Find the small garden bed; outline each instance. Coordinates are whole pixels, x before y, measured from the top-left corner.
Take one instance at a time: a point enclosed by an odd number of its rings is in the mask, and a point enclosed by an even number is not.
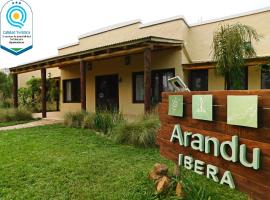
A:
[[[91,129],[99,132],[110,139],[116,143],[121,144],[128,144],[141,147],[152,147],[156,146],[156,137],[157,131],[160,126],[160,122],[158,116],[153,114],[139,116],[136,121],[130,122],[124,119],[121,113],[105,111],[101,111],[96,113],[82,112],[73,112],[66,114],[64,124],[68,127],[87,129]]]
[[[33,119],[32,116],[31,112],[24,110],[18,109],[14,109],[8,108],[10,109],[0,109],[0,127],[12,126],[15,125],[27,123],[33,121],[37,119]]]

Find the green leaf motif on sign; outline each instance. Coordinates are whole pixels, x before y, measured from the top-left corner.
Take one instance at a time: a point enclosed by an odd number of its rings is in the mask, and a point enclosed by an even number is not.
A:
[[[183,117],[183,96],[181,95],[170,95],[169,98],[169,102],[168,115],[174,116]]]
[[[229,95],[228,97],[227,95],[227,123],[231,125],[235,125],[242,126],[257,128],[258,126],[258,96],[256,95],[236,96]]]
[[[192,98],[192,117],[193,119],[197,119],[211,121],[213,120],[213,96],[211,95],[193,95]]]

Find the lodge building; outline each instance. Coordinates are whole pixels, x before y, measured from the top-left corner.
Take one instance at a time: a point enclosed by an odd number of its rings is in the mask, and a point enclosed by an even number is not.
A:
[[[112,108],[117,109],[125,115],[134,116],[151,110],[161,99],[161,92],[171,89],[166,79],[177,75],[182,77],[191,90],[223,90],[225,86],[224,78],[216,74],[214,64],[211,58],[211,47],[214,33],[220,24],[240,23],[252,26],[264,37],[258,42],[253,42],[258,56],[246,61],[246,66],[243,70],[245,75],[242,81],[242,89],[270,89],[270,74],[261,69],[261,65],[269,62],[270,50],[270,7],[258,10],[195,24],[188,24],[184,17],[180,16],[145,24],[142,24],[139,20],[131,21],[115,25],[81,35],[76,43],[67,45],[59,48],[57,56],[21,65],[10,69],[14,79],[14,105],[18,107],[18,88],[25,86],[26,81],[34,76],[42,78],[42,116],[45,117],[50,114],[46,112],[46,78],[55,78],[59,79],[60,95],[60,110],[59,115],[63,116],[66,112],[84,110],[94,112],[101,108]],[[229,89],[234,89],[231,85]]]

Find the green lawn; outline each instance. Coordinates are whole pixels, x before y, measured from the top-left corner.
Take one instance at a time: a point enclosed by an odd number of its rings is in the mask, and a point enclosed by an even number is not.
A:
[[[15,125],[22,124],[34,121],[35,120],[28,120],[26,121],[16,121],[4,122],[0,122],[0,127],[4,127],[11,126]]]
[[[161,158],[157,149],[145,149],[122,145],[117,145],[102,136],[98,136],[89,130],[85,130],[66,128],[60,125],[53,125],[28,129],[0,132],[0,199],[69,199],[92,200],[96,199],[103,200],[120,200],[124,199],[129,200],[151,200],[158,199],[154,192],[154,184],[146,178],[149,171],[156,162],[160,162],[171,163]],[[196,175],[191,172],[184,172],[193,182],[195,186],[205,186],[207,193],[212,196],[211,200],[245,200],[245,196],[225,186],[220,186],[202,176]],[[174,199],[169,197],[159,199]]]

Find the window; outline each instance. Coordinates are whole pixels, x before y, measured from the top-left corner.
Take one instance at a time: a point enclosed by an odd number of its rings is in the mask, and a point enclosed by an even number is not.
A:
[[[247,90],[248,88],[248,69],[249,68],[246,67],[242,68],[242,70],[243,76],[238,78],[240,79],[240,85],[238,86],[231,84],[234,82],[232,81],[234,80],[230,79],[228,87],[229,90]]]
[[[137,73],[133,73],[133,102],[136,103],[143,103],[144,101],[144,74],[143,72],[139,72]]]
[[[190,72],[189,89],[192,91],[207,91],[208,89],[208,70],[193,70]]]
[[[63,80],[63,91],[64,99],[63,97],[64,103],[79,103],[80,101],[80,83],[80,79],[71,79],[69,80]]]
[[[261,72],[261,88],[264,89],[270,89],[270,71],[268,66],[264,67],[262,67]]]
[[[165,91],[169,91],[173,89],[171,85],[168,83],[168,79],[174,77],[175,72],[173,68],[168,70],[157,70],[152,71],[152,98],[152,104],[156,105],[155,104],[161,101],[161,93]],[[133,73],[133,102],[136,103],[143,103],[144,101],[144,72],[135,72],[137,73]]]
[[[175,72],[174,69],[169,69],[171,70],[162,70],[152,71],[152,104],[154,105],[161,101],[162,99],[161,94],[162,92],[173,91],[173,87],[169,84],[168,79],[173,77],[175,76]]]

